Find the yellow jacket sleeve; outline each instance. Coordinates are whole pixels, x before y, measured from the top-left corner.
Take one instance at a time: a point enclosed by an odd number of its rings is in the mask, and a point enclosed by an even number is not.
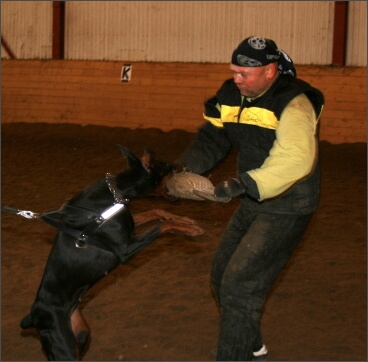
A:
[[[294,184],[309,174],[312,170],[316,161],[317,147],[316,129],[318,120],[313,107],[306,95],[302,94],[293,99],[284,110],[280,117],[280,121],[276,131],[276,139],[267,157],[261,167],[247,172],[250,177],[255,181],[260,195],[259,201],[277,196],[287,190]]]

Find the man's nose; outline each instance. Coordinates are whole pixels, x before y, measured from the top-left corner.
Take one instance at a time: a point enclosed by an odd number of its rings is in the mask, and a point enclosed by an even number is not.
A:
[[[240,75],[236,74],[233,75],[234,82],[238,84],[241,83],[241,79],[242,80]]]

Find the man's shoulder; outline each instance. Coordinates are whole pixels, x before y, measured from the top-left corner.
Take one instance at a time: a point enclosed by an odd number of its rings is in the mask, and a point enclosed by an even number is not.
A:
[[[281,75],[278,82],[276,86],[277,92],[291,92],[299,94],[299,93],[314,92],[321,93],[321,91],[316,88],[315,88],[309,83],[299,78],[297,78],[287,75]]]
[[[315,88],[307,82],[299,78],[295,78],[291,76],[282,76],[280,82],[279,89],[275,90],[278,96],[286,100],[287,103],[292,99],[302,94],[305,94],[315,107],[317,114],[319,114],[321,110],[321,107],[324,103],[324,95],[319,89]]]

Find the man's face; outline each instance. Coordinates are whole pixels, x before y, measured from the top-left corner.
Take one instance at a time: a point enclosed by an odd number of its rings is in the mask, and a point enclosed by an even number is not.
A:
[[[270,73],[271,67],[268,66],[270,65],[258,67],[244,67],[230,64],[230,69],[233,74],[234,81],[243,96],[250,98],[254,98],[263,92],[269,87],[273,80],[273,77],[270,76],[271,72]]]

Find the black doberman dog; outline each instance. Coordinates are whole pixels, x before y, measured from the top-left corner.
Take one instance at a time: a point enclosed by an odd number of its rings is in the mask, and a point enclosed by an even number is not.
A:
[[[21,322],[21,328],[36,328],[39,333],[42,346],[49,360],[80,360],[89,346],[90,330],[78,307],[80,297],[97,282],[120,264],[125,262],[149,244],[163,233],[176,231],[193,236],[202,234],[203,230],[191,219],[171,214],[161,210],[153,210],[132,216],[128,209],[128,200],[161,189],[163,180],[172,172],[172,164],[155,159],[150,151],[146,150],[140,160],[127,149],[120,146],[122,152],[128,163],[128,168],[115,177],[109,174],[68,201],[64,206],[58,234],[50,252],[42,279],[30,313]],[[160,223],[141,234],[135,234],[135,226],[160,218]]]

